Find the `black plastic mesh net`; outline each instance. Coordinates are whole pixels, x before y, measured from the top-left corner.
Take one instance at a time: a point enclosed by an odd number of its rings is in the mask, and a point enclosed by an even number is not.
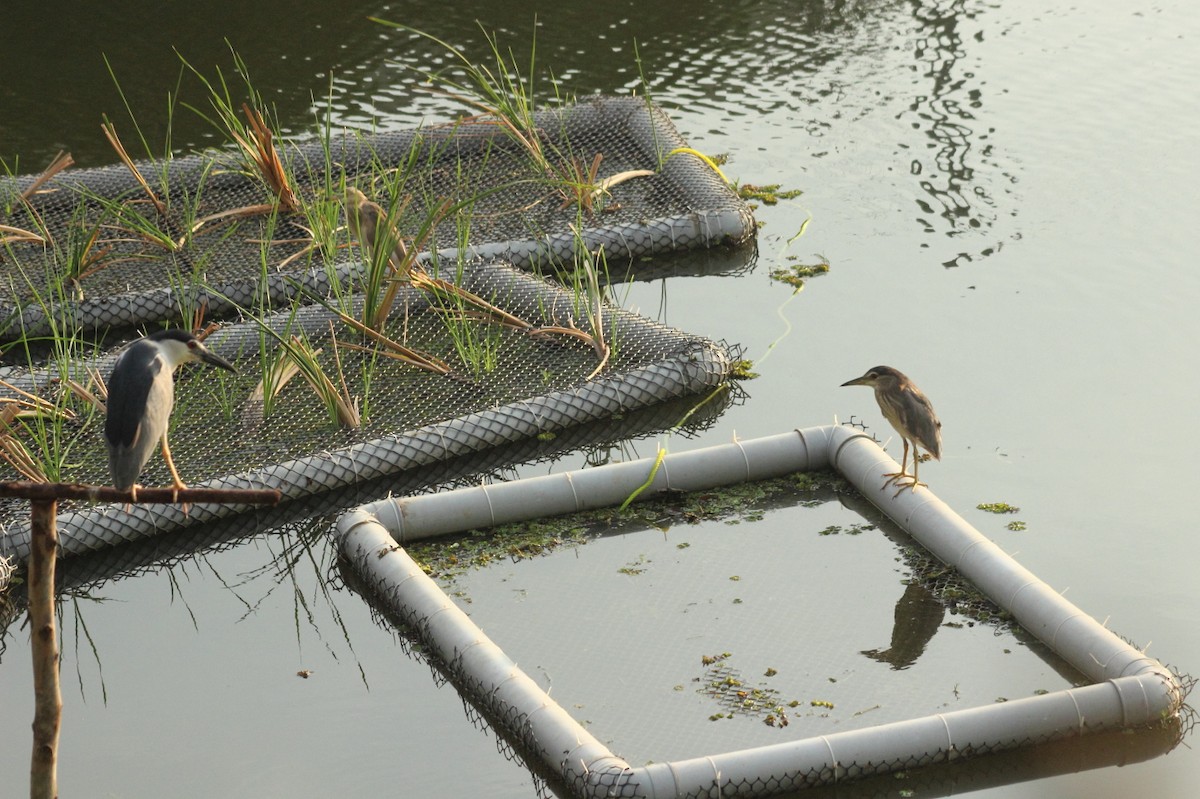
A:
[[[539,163],[496,123],[476,120],[421,130],[313,141],[278,148],[298,203],[293,211],[280,210],[263,180],[232,150],[137,164],[163,206],[160,211],[126,166],[61,172],[23,201],[34,175],[1,180],[0,339],[42,340],[30,357],[45,369],[0,368],[0,401],[24,389],[66,407],[73,415],[25,425],[63,467],[50,479],[108,483],[101,413],[67,389],[71,382],[94,388],[110,371],[117,352],[88,342],[112,328],[235,314],[255,321],[231,324],[211,335],[206,344],[238,365],[239,375],[186,368],[178,376],[170,439],[175,462],[189,485],[278,489],[292,502],[530,439],[546,441],[575,426],[709,391],[729,379],[733,358],[727,348],[599,303],[599,286],[580,278],[581,258],[601,283],[606,261],[747,241],[755,231],[750,211],[709,166],[693,155],[670,153],[685,144],[666,117],[638,98],[598,98],[538,115],[536,134],[545,162]],[[364,318],[370,265],[348,231],[341,198],[350,185],[380,203],[430,275],[451,281],[510,315],[506,321],[460,297],[405,285],[395,299],[384,333],[448,369],[444,375],[405,364],[338,314]],[[200,505],[185,516],[175,509],[65,508],[58,522],[65,553],[83,551],[248,510]],[[312,344],[323,372],[363,417],[359,427],[345,427],[299,376],[276,396],[254,399],[292,335]],[[25,552],[27,527],[13,506],[0,509],[0,522],[14,534],[0,538],[0,551]],[[562,288],[514,266],[575,270],[574,287]],[[168,484],[166,465],[155,455],[142,476],[143,485]]]
[[[190,485],[279,488],[289,502],[527,439],[548,440],[579,424],[615,417],[678,397],[703,395],[728,380],[734,359],[726,348],[605,305],[602,318],[610,354],[606,363],[584,339],[561,332],[536,333],[463,317],[455,309],[439,310],[424,292],[406,286],[398,297],[385,330],[388,336],[447,364],[449,374],[425,371],[385,355],[388,351],[345,325],[332,307],[317,305],[221,329],[206,341],[210,348],[234,362],[240,374],[185,366],[178,375],[170,438],[175,463]],[[9,384],[67,404],[77,415],[61,424],[71,456],[63,480],[108,483],[102,414],[65,387],[65,376],[88,384],[89,371],[106,376],[117,353],[110,352],[93,361],[69,360],[48,372],[7,374]],[[577,293],[500,264],[481,264],[461,272],[460,285],[540,329],[589,330]],[[176,508],[91,509],[59,515],[60,536],[66,553],[95,549],[128,539],[247,510],[197,504],[186,517]],[[267,332],[267,326],[286,340],[295,335],[321,350],[317,359],[335,384],[346,385],[364,420],[357,430],[341,426],[305,380],[296,376],[267,404],[253,393],[268,368],[282,357],[279,339]],[[24,511],[15,503],[4,512],[3,523],[14,533],[1,539],[3,549],[23,554],[26,543]],[[170,484],[164,461],[155,455],[143,476],[144,485]],[[475,336],[466,346],[455,337]],[[346,310],[361,310],[353,301]]]
[[[274,195],[236,152],[214,152],[137,165],[165,208],[160,212],[124,166],[62,172],[25,202],[19,196],[37,176],[0,179],[0,225],[37,236],[38,240],[6,231],[0,267],[0,340],[78,327],[89,331],[175,318],[189,307],[206,305],[211,313],[225,313],[265,296],[282,305],[301,290],[326,290],[331,282],[343,281],[362,261],[348,250],[340,208],[341,186],[349,182],[392,211],[400,234],[410,236],[444,203],[451,210],[432,231],[426,245],[450,256],[462,249],[473,257],[503,258],[522,268],[570,259],[581,243],[592,251],[603,246],[608,257],[635,257],[746,241],[755,232],[752,214],[711,169],[692,154],[669,154],[685,144],[666,116],[637,98],[597,98],[574,106],[539,113],[537,132],[546,161],[541,166],[498,125],[477,121],[412,131],[346,137],[280,148],[297,200],[297,210],[268,213]],[[604,190],[596,190],[605,180],[637,170],[655,172],[614,182]]]

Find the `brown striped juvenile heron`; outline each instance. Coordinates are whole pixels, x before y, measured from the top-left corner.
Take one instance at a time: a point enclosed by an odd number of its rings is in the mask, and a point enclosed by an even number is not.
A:
[[[936,459],[940,460],[941,442],[941,424],[928,398],[902,372],[887,366],[876,366],[867,371],[863,376],[846,382],[843,386],[865,385],[873,388],[877,402],[884,416],[902,437],[904,450],[901,472],[884,474],[890,479],[885,484],[894,482],[899,488],[897,494],[907,485],[911,490],[927,484],[919,482],[918,471],[920,459],[918,447],[925,449]],[[913,472],[910,476],[906,470],[910,441],[913,449]],[[906,477],[910,482],[902,484]]]
[[[108,395],[105,434],[113,485],[120,490],[130,489],[132,497],[136,500],[138,478],[159,443],[173,479],[174,489],[179,490],[188,488],[179,477],[170,453],[167,434],[174,396],[173,376],[177,366],[189,362],[204,362],[237,373],[232,364],[209,350],[191,333],[176,328],[159,331],[131,343],[118,357],[107,384]]]
[[[394,230],[389,226],[386,211],[378,204],[368,199],[362,191],[352,186],[346,186],[343,203],[348,229],[371,260],[384,257],[376,250],[380,245],[391,249],[387,257],[399,265],[403,259],[402,245]]]

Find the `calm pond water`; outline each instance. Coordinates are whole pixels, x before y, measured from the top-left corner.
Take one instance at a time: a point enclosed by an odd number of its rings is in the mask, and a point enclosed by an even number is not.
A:
[[[537,19],[537,59],[572,94],[629,92],[644,81],[693,147],[729,157],[730,178],[803,190],[801,197],[756,210],[762,226],[757,262],[737,276],[681,277],[630,286],[625,303],[674,327],[743,345],[761,376],[745,385],[750,397],[695,441],[669,441],[680,449],[855,417],[890,436],[868,391],[838,386],[878,362],[902,368],[930,395],[944,424],[944,457],[921,472],[942,499],[1076,604],[1181,672],[1200,670],[1197,512],[1182,499],[1194,492],[1200,431],[1190,419],[1200,393],[1196,356],[1200,275],[1190,257],[1200,205],[1195,76],[1200,73],[1200,16],[1183,0],[1146,4],[1100,0],[1083,7],[961,2],[607,3],[567,8],[512,2],[374,4],[212,3],[202,12],[116,1],[68,17],[29,3],[7,11],[0,91],[0,158],[35,172],[61,147],[85,167],[114,161],[98,129],[102,113],[128,123],[101,54],[105,53],[149,141],[160,143],[181,54],[200,69],[230,68],[229,40],[291,134],[305,135],[330,94],[339,126],[399,128],[450,118],[449,102],[424,90],[417,70],[441,66],[438,48],[368,22],[371,15],[402,21],[485,56],[479,23],[525,54]],[[455,692],[374,621],[356,595],[319,588],[332,565],[318,525],[278,531],[175,568],[105,586],[102,603],[80,601],[64,609],[64,717],[60,777],[63,796],[534,796],[530,772],[498,753],[493,735],[474,728]],[[979,797],[1185,797],[1200,783],[1200,755],[1184,746],[1162,758],[977,791]],[[27,774],[30,706],[26,632],[13,628],[0,662],[0,780],[22,786]],[[797,294],[768,276],[773,268],[825,259],[831,268]],[[180,110],[172,146],[185,151],[214,141],[204,125]],[[1023,532],[974,507],[997,500],[1019,506]],[[940,679],[977,667],[952,647],[940,653]],[[780,635],[805,620],[783,603],[770,611]],[[201,101],[195,82],[183,81],[184,98]],[[633,541],[629,559],[649,545]]]

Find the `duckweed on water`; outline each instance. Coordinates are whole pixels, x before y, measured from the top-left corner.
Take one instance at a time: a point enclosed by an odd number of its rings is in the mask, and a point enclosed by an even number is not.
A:
[[[750,202],[759,201],[766,205],[775,205],[781,200],[792,199],[801,195],[802,191],[797,189],[780,191],[781,184],[771,184],[759,185],[747,183],[736,187],[737,193],[741,198]]]
[[[806,279],[818,276],[827,273],[830,268],[828,261],[823,260],[813,264],[797,264],[787,267],[773,269],[769,274],[770,278],[775,281],[784,283],[798,289],[803,287]]]
[[[997,514],[1010,514],[1019,512],[1020,508],[1004,502],[996,502],[992,503],[981,503],[977,505],[977,509],[987,512]]]
[[[472,568],[480,568],[505,559],[514,562],[548,554],[565,545],[578,546],[607,531],[645,527],[667,529],[674,525],[716,521],[754,522],[763,519],[767,503],[792,495],[820,490],[850,490],[845,480],[833,472],[804,472],[768,480],[738,484],[701,492],[671,493],[633,505],[624,511],[609,508],[473,531],[454,538],[414,543],[407,547],[408,552],[431,577],[450,580]],[[621,573],[636,575],[644,571],[647,560],[643,558],[620,569]],[[860,532],[869,526],[854,525],[854,532]],[[682,541],[677,547],[682,550],[690,545]]]

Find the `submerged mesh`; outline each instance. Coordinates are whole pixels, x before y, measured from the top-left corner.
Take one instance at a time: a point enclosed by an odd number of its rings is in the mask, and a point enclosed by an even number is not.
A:
[[[339,426],[302,377],[294,378],[268,406],[251,396],[269,364],[279,358],[280,345],[257,322],[229,326],[208,337],[207,345],[239,367],[236,377],[222,370],[186,367],[178,373],[170,439],[175,463],[190,485],[232,488],[279,488],[287,502],[528,439],[551,439],[570,427],[714,389],[728,379],[734,361],[728,349],[700,337],[689,336],[620,309],[604,307],[603,326],[611,353],[602,370],[599,354],[582,339],[562,333],[533,334],[444,313],[431,307],[426,295],[407,285],[400,293],[386,329],[389,336],[449,364],[450,375],[431,373],[385,356],[367,342],[341,323],[332,309],[317,304],[270,317],[266,324],[283,336],[301,335],[320,348],[323,368],[337,385],[345,380],[364,415],[363,425],[354,431]],[[534,325],[589,330],[577,295],[546,281],[501,264],[472,265],[461,274],[462,286]],[[186,517],[175,507],[136,506],[128,513],[116,506],[59,513],[60,541],[67,554],[246,511],[246,507],[195,505]],[[101,414],[72,394],[66,398],[78,416],[65,425],[71,463],[62,479],[105,484],[108,480]],[[53,398],[63,395],[62,372],[8,373],[11,385]],[[28,527],[19,504],[11,504],[0,520],[13,534],[0,538],[0,551],[26,552]],[[93,361],[73,361],[60,367],[79,384],[89,383],[88,366],[106,377],[117,354],[110,352]],[[473,367],[461,354],[450,331],[469,337],[491,363]],[[143,477],[148,486],[171,482],[162,458],[153,457]]]
[[[271,202],[273,195],[232,152],[209,153],[138,165],[167,207],[162,219],[125,166],[67,171],[50,180],[27,206],[17,196],[36,176],[0,179],[0,224],[45,235],[47,243],[9,240],[7,257],[0,261],[0,338],[47,335],[56,329],[101,330],[179,317],[180,310],[206,304],[212,314],[227,313],[266,294],[281,305],[301,291],[325,291],[354,271],[362,260],[345,248],[348,234],[331,232],[344,219],[328,197],[339,197],[343,178],[386,206],[395,205],[398,230],[412,236],[436,206],[475,197],[433,230],[429,247],[451,256],[463,247],[471,257],[503,258],[523,268],[570,259],[579,238],[592,250],[602,246],[609,257],[638,257],[749,240],[755,230],[751,211],[707,165],[690,154],[667,155],[686,144],[664,114],[636,98],[597,98],[566,108],[539,112],[536,121],[549,168],[541,168],[495,124],[480,122],[299,144],[283,148],[282,158],[292,173],[301,212],[211,218],[215,214]],[[580,204],[567,183],[593,184],[632,170],[653,170],[657,174],[624,180]],[[139,217],[153,223],[164,243],[154,243],[130,232]],[[596,154],[603,157],[594,178],[588,174]]]

